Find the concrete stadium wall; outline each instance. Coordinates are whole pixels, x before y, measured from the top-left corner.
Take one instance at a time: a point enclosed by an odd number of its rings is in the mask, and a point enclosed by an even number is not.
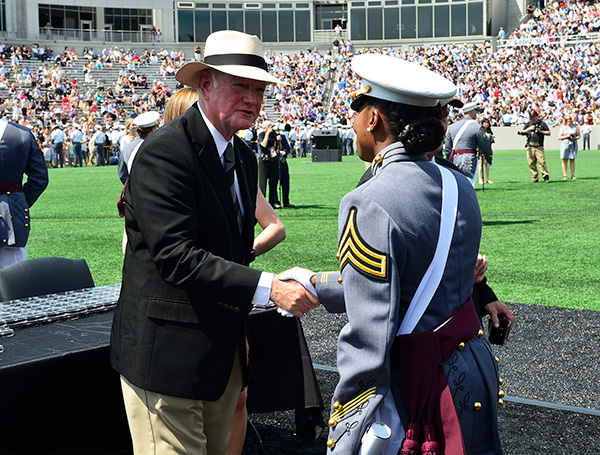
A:
[[[514,150],[523,149],[526,142],[526,138],[517,134],[517,132],[523,129],[521,126],[512,126],[508,127],[492,127],[496,142],[492,145],[494,150]],[[545,138],[544,146],[546,150],[560,150],[560,142],[557,138],[560,127],[554,127],[550,126],[551,136]],[[592,131],[590,134],[590,146],[592,150],[596,149],[600,150],[600,126],[592,126]],[[583,145],[583,139],[578,140],[579,149],[581,150]]]

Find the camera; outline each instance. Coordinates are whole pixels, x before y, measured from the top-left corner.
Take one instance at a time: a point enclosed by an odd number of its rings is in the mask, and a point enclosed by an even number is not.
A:
[[[488,339],[490,343],[499,345],[503,345],[508,339],[509,332],[511,323],[504,315],[499,315],[499,327],[497,328],[493,326],[491,318],[490,317],[488,329],[489,327]]]

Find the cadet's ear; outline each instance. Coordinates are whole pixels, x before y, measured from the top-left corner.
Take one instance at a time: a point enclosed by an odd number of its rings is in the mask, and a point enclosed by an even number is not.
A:
[[[378,126],[383,125],[383,121],[381,113],[377,108],[373,107],[372,107],[370,112],[369,113],[367,131],[374,131],[376,130]]]

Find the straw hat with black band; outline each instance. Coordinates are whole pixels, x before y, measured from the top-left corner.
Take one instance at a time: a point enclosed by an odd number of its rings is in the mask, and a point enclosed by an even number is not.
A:
[[[190,62],[179,69],[175,76],[176,80],[185,85],[196,88],[199,86],[199,72],[211,68],[230,75],[275,84],[285,84],[283,82],[268,73],[262,44],[257,36],[229,30],[215,32],[208,36],[205,46],[205,56],[203,62]]]

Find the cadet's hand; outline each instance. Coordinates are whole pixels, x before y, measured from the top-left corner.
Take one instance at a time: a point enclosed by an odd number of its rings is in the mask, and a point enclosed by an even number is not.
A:
[[[271,290],[270,299],[277,305],[297,317],[302,317],[312,309],[319,305],[318,299],[309,292],[299,283],[295,281],[283,281],[279,279],[279,275],[275,275]]]
[[[511,327],[510,325],[509,331],[513,329],[514,323],[514,317],[505,303],[498,301],[494,301],[485,305],[484,309],[490,316],[494,327],[499,327],[499,320],[498,315],[503,314],[511,323]]]
[[[488,267],[488,263],[487,256],[485,255],[478,254],[475,270],[475,276],[474,283],[478,283],[482,282],[485,276],[485,273]]]

